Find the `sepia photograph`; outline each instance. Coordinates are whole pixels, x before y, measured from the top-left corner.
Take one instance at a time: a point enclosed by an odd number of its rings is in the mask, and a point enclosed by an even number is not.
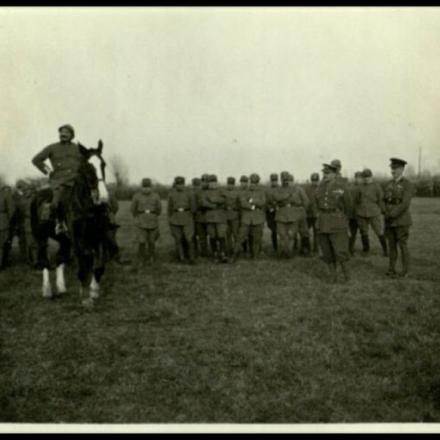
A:
[[[440,9],[436,7],[229,7],[225,6],[0,7],[0,397],[0,432],[250,432],[440,432],[440,121]]]

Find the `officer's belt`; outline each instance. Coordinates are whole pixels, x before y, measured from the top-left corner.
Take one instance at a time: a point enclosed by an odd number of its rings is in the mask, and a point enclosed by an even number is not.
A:
[[[175,211],[173,212],[183,212],[190,211],[190,209],[188,208],[177,208],[173,210]]]
[[[286,207],[303,207],[303,205],[301,204],[286,204],[284,205],[280,205],[281,208]]]
[[[137,213],[142,214],[147,214],[145,211],[145,210],[141,211],[137,211]],[[153,211],[151,210],[147,213],[150,214],[156,214],[156,211]]]

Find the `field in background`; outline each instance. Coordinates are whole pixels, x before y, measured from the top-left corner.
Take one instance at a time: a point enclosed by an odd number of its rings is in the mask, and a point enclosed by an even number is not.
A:
[[[387,262],[380,254],[377,241],[372,236],[373,254],[370,258],[354,257],[350,263],[353,280],[345,285],[326,285],[326,268],[317,258],[280,261],[272,257],[266,230],[265,257],[255,262],[243,259],[234,264],[218,265],[204,259],[193,267],[172,262],[173,243],[163,215],[159,253],[162,261],[157,268],[134,274],[130,267],[110,266],[104,281],[105,292],[94,311],[86,312],[80,307],[73,268],[67,273],[70,289],[64,298],[46,301],[40,295],[40,274],[16,264],[0,276],[0,422],[97,422],[101,423],[206,422],[252,423],[343,422],[440,422],[440,357],[438,352],[440,299],[439,229],[440,199],[414,199],[412,207],[414,222],[410,238],[413,267],[411,279],[391,280],[385,277]],[[133,229],[127,203],[121,203],[119,239],[125,257],[134,258],[135,248]]]

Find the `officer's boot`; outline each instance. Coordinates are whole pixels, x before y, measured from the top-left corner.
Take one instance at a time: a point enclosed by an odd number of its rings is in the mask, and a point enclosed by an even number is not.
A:
[[[345,262],[340,262],[341,267],[344,278],[344,279],[347,283],[350,279],[350,276],[348,268]]]
[[[369,235],[362,234],[361,237],[363,249],[363,256],[368,256],[370,251]]]
[[[350,235],[349,240],[349,252],[352,257],[354,254],[354,248],[356,236],[353,234],[354,235]]]
[[[278,247],[277,236],[276,230],[272,230],[271,237],[271,238],[273,249],[276,253],[278,251]]]
[[[192,242],[190,242],[188,248],[188,253],[189,263],[192,265],[196,264],[195,263],[195,250],[194,243]]]
[[[184,250],[181,239],[180,240],[176,242],[176,250],[177,260],[180,262],[184,262],[185,258]]]
[[[401,244],[400,246],[402,262],[402,271],[401,276],[403,277],[407,277],[409,273],[410,263],[410,257],[407,245],[405,244]]]
[[[220,258],[219,256],[220,260],[222,263],[226,263],[228,261],[226,253],[226,239],[224,238],[220,238],[219,241],[220,252],[219,250]]]
[[[311,246],[309,237],[303,237],[301,238],[302,254],[306,257],[310,257],[311,255]]]
[[[383,251],[383,256],[386,257],[388,256],[388,250],[387,241],[384,235],[380,235],[382,236],[379,236],[380,243]]]
[[[330,283],[332,284],[336,284],[338,279],[337,278],[337,264],[334,262],[327,265],[329,266],[330,278]]]
[[[215,260],[217,260],[219,256],[218,252],[217,243],[217,239],[213,238],[210,238],[210,244],[212,253]]]

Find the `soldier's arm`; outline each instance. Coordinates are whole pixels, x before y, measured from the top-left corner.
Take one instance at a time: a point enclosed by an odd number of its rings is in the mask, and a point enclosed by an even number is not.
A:
[[[162,205],[161,200],[159,195],[157,195],[156,200],[156,214],[159,215],[162,213]]]
[[[200,198],[200,204],[203,208],[214,209],[216,208],[216,204],[207,199],[209,199],[209,196],[205,194]]]
[[[385,213],[384,193],[384,192],[381,186],[379,185],[377,185],[377,202],[382,214]]]
[[[50,158],[51,152],[51,146],[47,146],[41,151],[36,155],[34,156],[32,160],[32,164],[40,170],[43,174],[48,175],[51,170],[45,163],[46,160]]]
[[[266,205],[266,196],[264,191],[261,191],[259,197],[256,198],[254,202],[255,206],[261,209],[263,209]]]
[[[408,209],[410,205],[413,194],[413,188],[412,184],[408,181],[405,185],[401,203],[393,206],[392,207],[389,212],[388,215],[393,218],[398,217]]]
[[[132,199],[130,210],[133,217],[136,217],[137,213],[137,199],[136,194],[135,194]]]
[[[252,209],[251,205],[248,200],[247,194],[241,194],[239,197],[239,205],[241,209],[246,210],[250,210]]]
[[[286,201],[287,201],[290,196],[290,193],[287,191],[278,191],[273,194],[273,199],[276,205],[277,204],[281,204]]]
[[[311,202],[310,198],[307,195],[306,191],[301,187],[299,187],[300,192],[300,196],[302,200],[304,208],[307,210],[309,207],[311,203]]]

